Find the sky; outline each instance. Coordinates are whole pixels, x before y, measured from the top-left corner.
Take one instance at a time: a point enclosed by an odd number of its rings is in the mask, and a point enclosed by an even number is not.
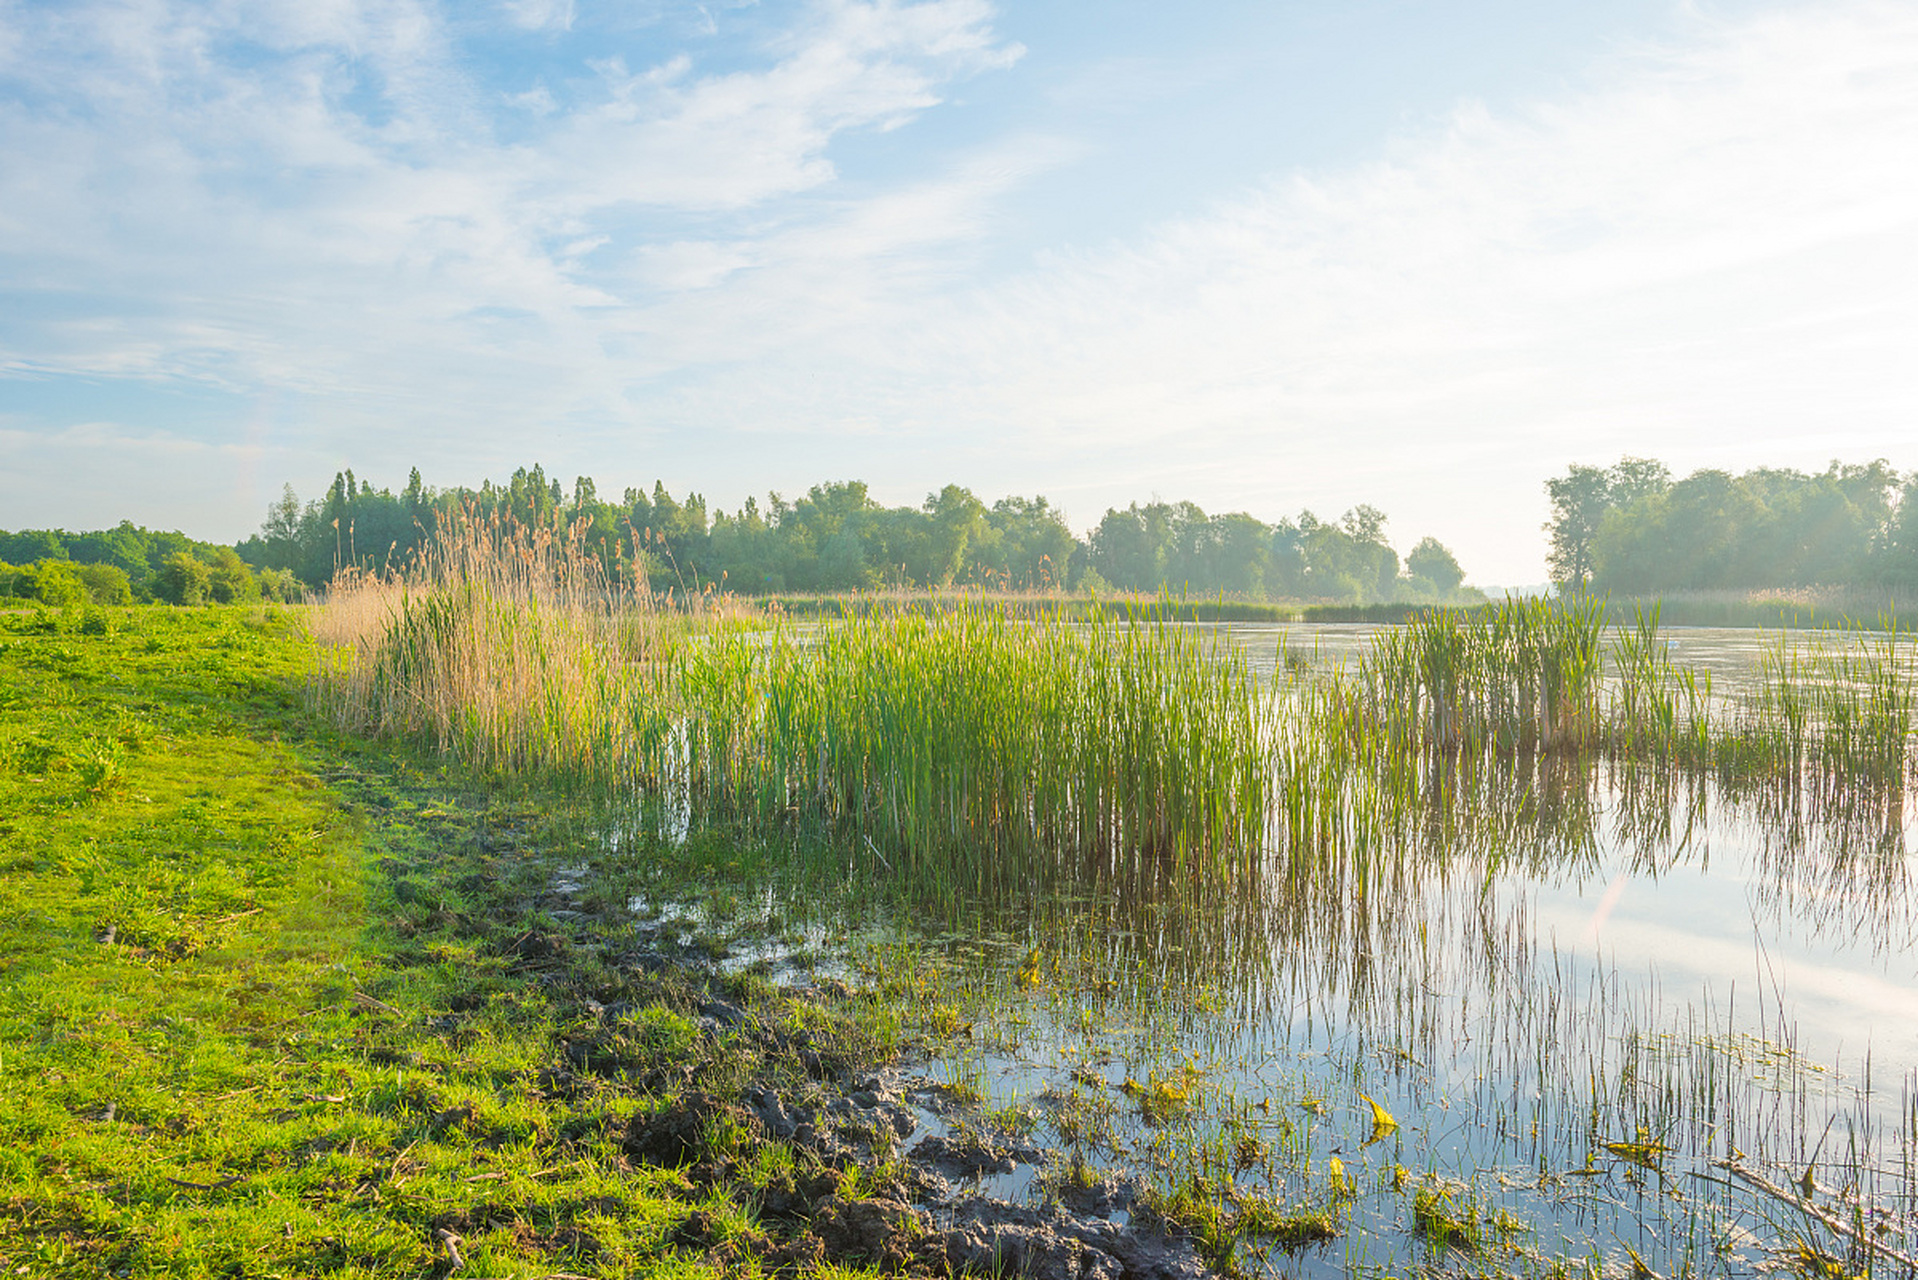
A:
[[[1220,0],[1207,4],[906,0],[678,4],[667,0],[206,0],[0,0],[0,528],[146,525],[231,541],[255,531],[284,484],[316,498],[340,468],[397,490],[416,466],[430,485],[475,485],[534,463],[612,494],[657,480],[731,510],[749,496],[856,478],[892,506],[959,482],[983,497],[1046,494],[1082,532],[1110,507],[1159,498],[1274,519],[1376,505],[1400,551],[1433,535],[1485,586],[1544,580],[1546,480],[1572,464],[1656,456],[1677,472],[1871,461],[1918,469],[1918,4],[1696,0]]]

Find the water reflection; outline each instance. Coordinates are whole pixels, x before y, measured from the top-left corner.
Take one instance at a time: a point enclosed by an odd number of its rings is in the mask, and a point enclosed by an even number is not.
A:
[[[1484,1203],[1505,1206],[1577,1253],[1625,1238],[1656,1269],[1735,1270],[1752,1263],[1763,1230],[1700,1256],[1700,1237],[1760,1208],[1707,1178],[1731,1155],[1786,1171],[1823,1161],[1820,1178],[1908,1216],[1913,1211],[1911,1105],[1918,1054],[1918,931],[1909,799],[1897,788],[1828,791],[1777,781],[1731,788],[1699,774],[1637,763],[1485,756],[1395,762],[1388,776],[1350,775],[1338,800],[1345,821],[1299,834],[1282,828],[1262,865],[1195,878],[1173,866],[1052,869],[1020,900],[973,903],[961,926],[1046,953],[1045,991],[1005,994],[1037,1028],[1025,1036],[1023,1090],[1058,1089],[1061,1073],[1105,1053],[1113,1086],[1193,1054],[1216,1097],[1229,1101],[1315,1091],[1330,1108],[1321,1147],[1345,1151],[1346,1166],[1385,1175],[1395,1166],[1461,1178]],[[1387,1264],[1408,1250],[1404,1196],[1382,1196],[1352,1209]],[[1403,1123],[1387,1163],[1364,1151],[1360,1091],[1383,1102]],[[1310,1159],[1264,1174],[1270,1190],[1300,1200],[1323,1194]],[[1077,1031],[1093,1019],[1134,1032],[1098,1045]],[[1343,1252],[1289,1261],[1291,1270],[1343,1269]],[[1656,1159],[1621,1159],[1647,1142]]]

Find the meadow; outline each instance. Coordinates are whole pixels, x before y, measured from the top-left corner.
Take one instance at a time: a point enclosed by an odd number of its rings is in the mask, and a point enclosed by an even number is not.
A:
[[[661,1158],[657,1132],[683,1092],[771,1082],[801,1098],[808,1078],[788,1048],[803,1033],[816,1069],[843,1075],[878,1064],[927,1035],[925,1010],[940,1007],[936,972],[890,987],[855,968],[831,988],[774,988],[755,972],[726,977],[692,961],[771,927],[742,903],[675,937],[633,919],[628,901],[766,870],[767,850],[719,837],[663,844],[641,862],[605,848],[592,818],[548,794],[490,785],[432,752],[340,734],[308,702],[315,652],[301,619],[280,609],[133,609],[0,614],[0,973],[0,1265],[19,1276],[708,1276],[762,1265],[838,1275],[815,1237],[762,1211],[769,1195],[819,1202],[882,1192],[891,1175],[883,1163],[829,1165],[794,1145],[710,1123]],[[699,1020],[715,1006],[729,1010],[725,1027]]]

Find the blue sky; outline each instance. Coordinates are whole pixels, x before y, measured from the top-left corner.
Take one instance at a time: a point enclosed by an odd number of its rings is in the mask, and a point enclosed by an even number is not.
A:
[[[594,4],[592,0],[0,3],[0,527],[141,522],[229,540],[254,530],[283,482],[314,497],[340,467],[396,488],[414,465],[433,483],[477,483],[534,461],[612,492],[658,479],[731,508],[749,494],[859,477],[896,504],[956,480],[986,497],[1044,492],[1086,528],[1110,505],[1157,496],[1265,517],[1379,505],[1399,546],[1437,535],[1481,583],[1543,579],[1543,481],[1569,464],[1650,453],[1681,470],[1918,457],[1918,9],[1908,4],[1604,3],[1020,3]]]

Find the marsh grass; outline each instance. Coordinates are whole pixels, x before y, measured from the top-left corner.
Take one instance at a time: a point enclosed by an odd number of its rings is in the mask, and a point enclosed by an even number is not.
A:
[[[1431,609],[1377,635],[1357,662],[1302,685],[1294,701],[1291,770],[1323,788],[1328,770],[1368,769],[1389,789],[1401,786],[1422,757],[1533,753],[1658,762],[1734,783],[1758,778],[1785,779],[1825,789],[1901,785],[1912,771],[1912,732],[1918,692],[1910,635],[1894,621],[1809,633],[1779,632],[1763,650],[1752,690],[1738,697],[1715,692],[1711,672],[1675,662],[1658,602],[1635,604],[1631,624],[1608,629],[1606,601],[1577,597],[1564,602],[1517,601],[1475,610]],[[1322,825],[1325,800],[1305,808]]]
[[[455,524],[405,577],[343,579],[314,627],[329,656],[314,682],[320,702],[346,727],[419,739],[462,761],[499,774],[545,777],[604,792],[647,790],[682,804],[688,815],[821,829],[940,893],[1029,880],[1035,868],[1251,865],[1261,845],[1268,785],[1269,703],[1240,655],[1207,652],[1199,634],[1170,620],[1074,622],[1060,612],[1019,619],[985,604],[858,616],[824,629],[784,625],[746,631],[718,610],[690,613],[613,587],[596,562],[557,534],[473,521]]]

